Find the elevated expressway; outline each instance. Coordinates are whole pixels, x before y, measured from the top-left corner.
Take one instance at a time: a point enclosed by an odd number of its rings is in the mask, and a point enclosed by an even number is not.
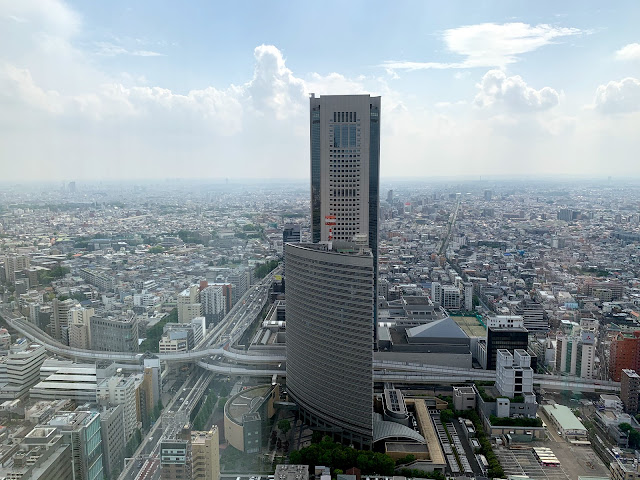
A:
[[[286,376],[286,356],[282,354],[239,350],[232,347],[259,314],[267,301],[269,286],[273,278],[280,270],[276,269],[257,285],[251,288],[225,317],[222,322],[208,333],[206,337],[195,349],[188,352],[155,354],[160,360],[173,363],[194,362],[201,368],[214,373],[231,376],[252,376],[261,377]],[[495,371],[437,366],[404,362],[374,360],[374,381],[379,382],[391,382],[409,384],[448,384],[475,381],[495,381]],[[9,325],[26,337],[43,345],[51,353],[79,360],[92,361],[107,360],[119,363],[131,363],[140,364],[144,354],[76,349],[61,344],[23,318],[2,311],[3,317]],[[534,374],[534,383],[544,389],[589,392],[620,392],[620,382],[591,380],[553,375]]]

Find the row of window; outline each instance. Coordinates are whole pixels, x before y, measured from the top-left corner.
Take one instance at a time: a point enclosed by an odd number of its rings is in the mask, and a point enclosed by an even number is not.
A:
[[[357,121],[357,117],[356,112],[333,112],[333,121],[336,122],[355,122]],[[319,116],[319,111],[318,114]]]

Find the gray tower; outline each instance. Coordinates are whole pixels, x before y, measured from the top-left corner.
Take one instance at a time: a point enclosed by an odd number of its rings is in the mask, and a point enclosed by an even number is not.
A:
[[[313,243],[332,240],[351,241],[356,234],[367,234],[368,245],[372,252],[374,263],[374,281],[377,286],[378,258],[379,171],[380,165],[380,126],[381,98],[368,95],[333,95],[317,97],[311,93],[310,102],[311,213],[311,231]],[[373,319],[377,318],[377,288],[375,288],[374,315]]]
[[[371,446],[373,434],[373,360],[371,319],[373,315],[373,256],[369,249],[337,241],[330,243],[287,244],[284,249],[287,268],[286,318],[287,324],[287,383],[288,391],[300,407],[302,418],[310,424],[331,433],[341,440],[367,449]]]

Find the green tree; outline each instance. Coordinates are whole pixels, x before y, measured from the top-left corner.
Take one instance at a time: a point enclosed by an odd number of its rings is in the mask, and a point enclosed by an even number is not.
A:
[[[454,412],[451,410],[447,409],[440,411],[440,416],[442,423],[446,423],[450,421],[454,418]]]
[[[285,435],[286,435],[291,428],[291,425],[289,420],[287,419],[283,419],[278,422],[277,426],[280,431]]]

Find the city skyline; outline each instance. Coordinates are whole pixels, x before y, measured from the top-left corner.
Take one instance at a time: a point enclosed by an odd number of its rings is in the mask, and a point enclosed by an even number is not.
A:
[[[337,4],[318,6],[314,22],[332,21],[337,35],[307,35],[308,11],[292,4],[253,7],[259,22],[245,13],[247,5],[213,6],[197,3],[176,12],[164,5],[115,3],[107,6],[55,1],[0,2],[0,80],[5,88],[0,111],[3,179],[7,181],[186,178],[307,178],[309,154],[305,120],[308,93],[384,95],[387,127],[381,139],[381,177],[482,176],[509,174],[621,176],[640,175],[633,153],[640,147],[636,132],[640,116],[639,41],[633,25],[639,6],[628,1],[604,8],[594,2],[503,6],[494,2],[477,9],[460,4],[406,3],[400,8],[376,3],[363,13],[362,5],[340,6],[341,15],[334,15]],[[381,25],[385,35],[367,35],[371,24]],[[349,43],[357,48],[357,56],[343,46]]]

